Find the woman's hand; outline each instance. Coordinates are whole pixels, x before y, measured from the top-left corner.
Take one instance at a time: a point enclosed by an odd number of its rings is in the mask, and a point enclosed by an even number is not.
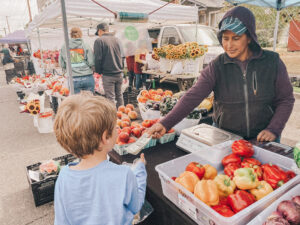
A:
[[[267,130],[263,130],[258,134],[257,139],[257,141],[263,142],[266,141],[270,142],[275,140],[276,139],[276,135],[271,132]]]
[[[160,123],[155,123],[151,128],[147,130],[147,133],[155,139],[158,139],[163,136],[166,132],[166,128]]]

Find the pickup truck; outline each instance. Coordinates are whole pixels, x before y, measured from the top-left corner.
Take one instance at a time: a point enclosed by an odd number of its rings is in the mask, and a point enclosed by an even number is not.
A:
[[[215,29],[211,27],[202,25],[188,24],[178,24],[176,25],[172,25],[157,27],[148,28],[148,32],[151,39],[155,41],[152,42],[152,47],[159,47],[170,44],[177,45],[187,42],[192,42],[196,41],[199,45],[208,45],[208,51],[204,57],[203,68],[212,60],[220,54],[224,52],[224,51],[217,38],[217,33]],[[199,69],[202,70],[202,68]]]

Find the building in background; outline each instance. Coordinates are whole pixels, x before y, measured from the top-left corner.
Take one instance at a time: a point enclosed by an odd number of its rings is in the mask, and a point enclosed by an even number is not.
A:
[[[199,23],[200,24],[209,25],[207,26],[217,27],[219,22],[225,13],[220,10],[224,7],[224,0],[181,0],[181,4],[184,5],[190,5],[188,6],[194,5],[198,7]]]

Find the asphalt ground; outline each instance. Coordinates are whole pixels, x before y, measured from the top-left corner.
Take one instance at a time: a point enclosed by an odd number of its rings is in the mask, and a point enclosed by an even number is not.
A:
[[[2,67],[0,67],[0,122],[1,126],[0,133],[0,216],[0,225],[48,225],[53,224],[54,217],[53,202],[35,208],[32,194],[26,176],[26,166],[33,164],[42,160],[45,160],[67,154],[56,141],[54,134],[40,134],[37,129],[33,126],[33,118],[27,114],[21,114],[15,91],[5,83],[5,75]],[[300,95],[297,95],[295,106],[291,116],[282,135],[282,143],[293,146],[300,141]]]

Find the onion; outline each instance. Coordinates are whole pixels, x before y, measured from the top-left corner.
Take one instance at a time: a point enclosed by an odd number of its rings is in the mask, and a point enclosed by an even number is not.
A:
[[[292,201],[297,204],[300,205],[300,196],[296,196],[292,198]]]
[[[280,203],[277,208],[277,211],[282,214],[282,215],[287,221],[293,225],[295,225],[300,224],[300,206],[295,203],[294,202],[289,200],[285,200]]]
[[[268,219],[265,223],[264,221],[263,225],[290,225],[290,223],[288,221],[281,217],[274,217],[270,219]]]

